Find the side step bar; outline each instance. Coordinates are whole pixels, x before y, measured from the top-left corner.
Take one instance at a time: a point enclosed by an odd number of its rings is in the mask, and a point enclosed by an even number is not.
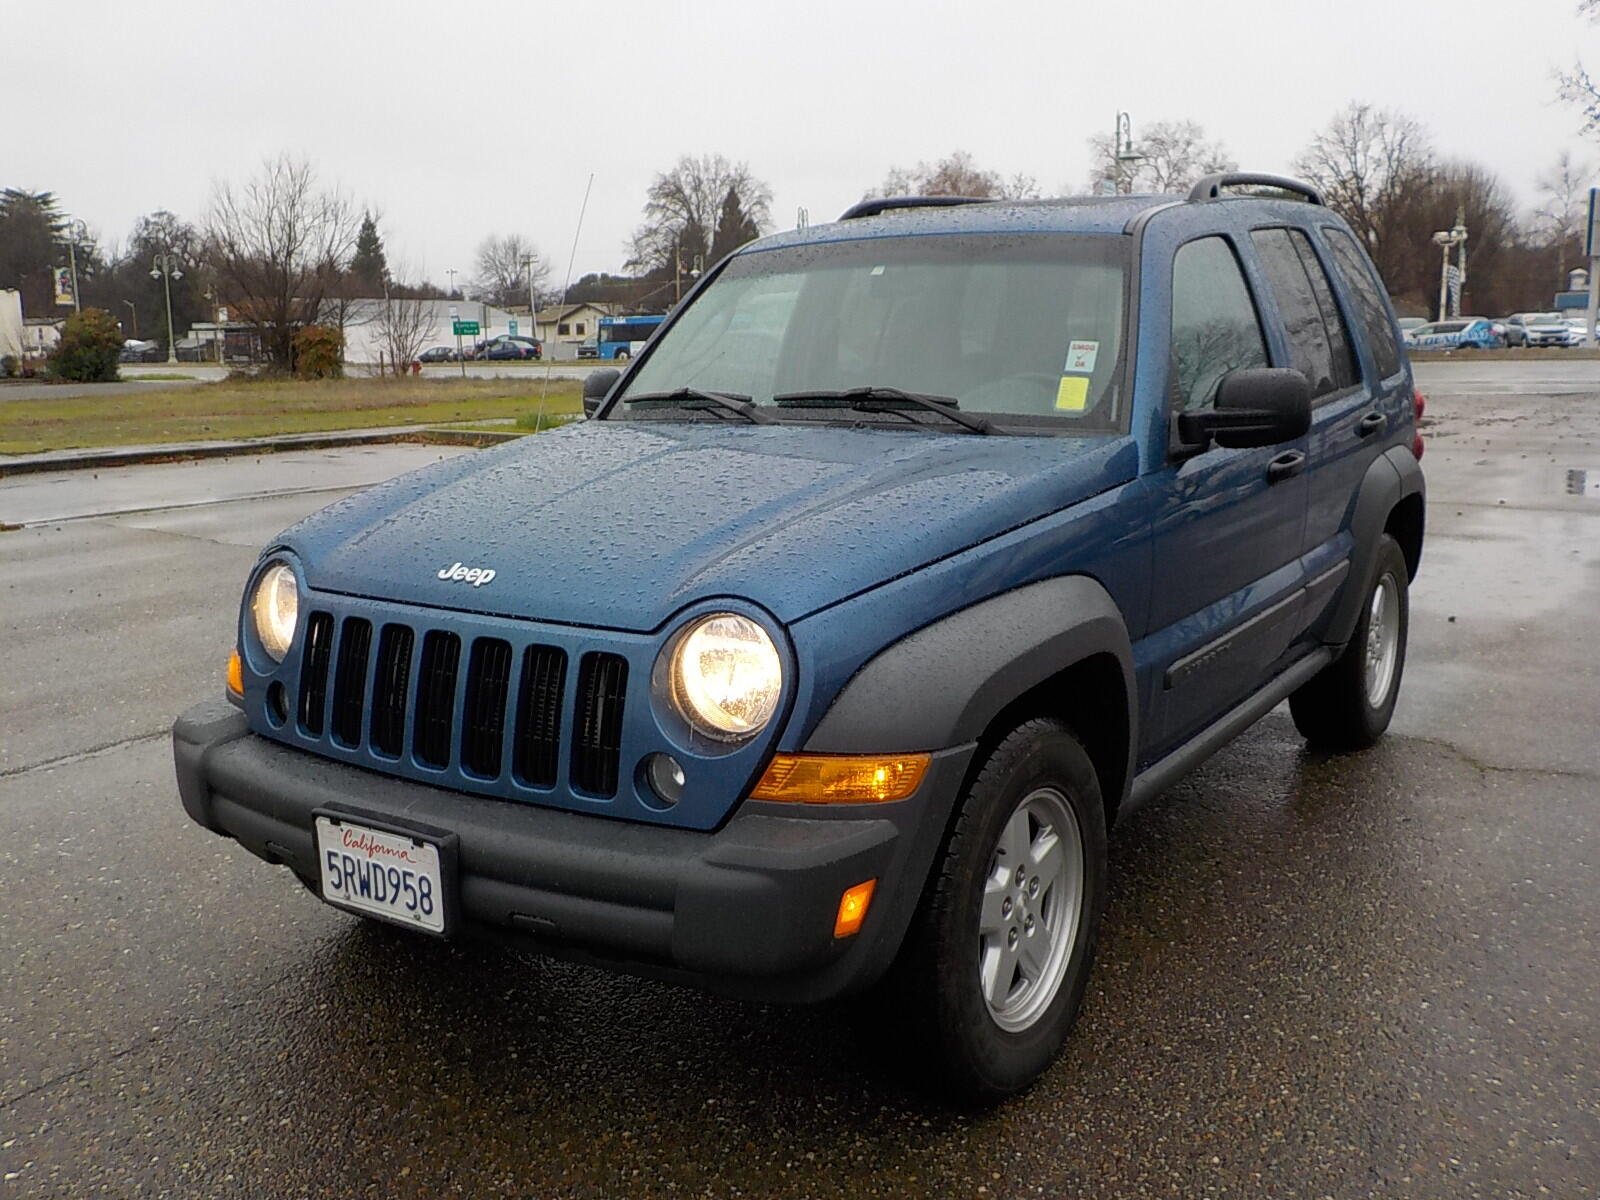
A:
[[[1184,776],[1198,767],[1220,748],[1258,720],[1333,661],[1335,654],[1331,648],[1323,647],[1300,659],[1260,690],[1181,746],[1139,773],[1133,782],[1128,800],[1118,815],[1119,819],[1142,807]]]

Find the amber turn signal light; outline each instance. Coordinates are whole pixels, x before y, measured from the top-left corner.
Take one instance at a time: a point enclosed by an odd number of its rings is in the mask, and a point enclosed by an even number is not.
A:
[[[239,653],[236,648],[230,655],[226,670],[226,686],[231,695],[243,699],[243,684],[242,661]]]
[[[929,765],[931,756],[927,754],[889,756],[775,755],[751,794],[751,799],[814,804],[874,803],[904,799],[916,791]]]
[[[874,878],[849,888],[842,894],[837,914],[834,933],[836,939],[853,935],[859,931],[865,918],[875,890],[876,879]]]

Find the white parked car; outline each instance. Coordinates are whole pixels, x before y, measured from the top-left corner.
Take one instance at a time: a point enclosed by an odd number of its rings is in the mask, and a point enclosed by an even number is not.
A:
[[[1568,345],[1574,347],[1580,347],[1587,344],[1587,319],[1585,315],[1578,317],[1569,317],[1564,320],[1573,332],[1573,340],[1569,341]]]
[[[1578,340],[1574,341],[1574,331],[1560,312],[1520,314],[1525,346],[1531,347],[1565,347],[1581,344],[1581,333]]]

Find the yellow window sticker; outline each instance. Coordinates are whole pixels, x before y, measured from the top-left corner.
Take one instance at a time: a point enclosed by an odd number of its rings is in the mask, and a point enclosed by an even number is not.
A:
[[[1061,377],[1055,402],[1055,409],[1059,411],[1083,412],[1087,406],[1089,379],[1083,375],[1073,376]]]

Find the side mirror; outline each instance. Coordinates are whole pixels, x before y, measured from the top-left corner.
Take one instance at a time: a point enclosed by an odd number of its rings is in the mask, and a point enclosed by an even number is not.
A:
[[[1202,450],[1213,441],[1221,447],[1238,448],[1272,446],[1301,437],[1309,430],[1311,421],[1310,385],[1302,372],[1288,368],[1249,368],[1232,371],[1220,381],[1212,409],[1179,414],[1176,420],[1178,436],[1183,444]]]
[[[592,417],[620,377],[621,372],[614,368],[598,368],[589,373],[584,379],[582,396],[583,409],[586,418]]]

